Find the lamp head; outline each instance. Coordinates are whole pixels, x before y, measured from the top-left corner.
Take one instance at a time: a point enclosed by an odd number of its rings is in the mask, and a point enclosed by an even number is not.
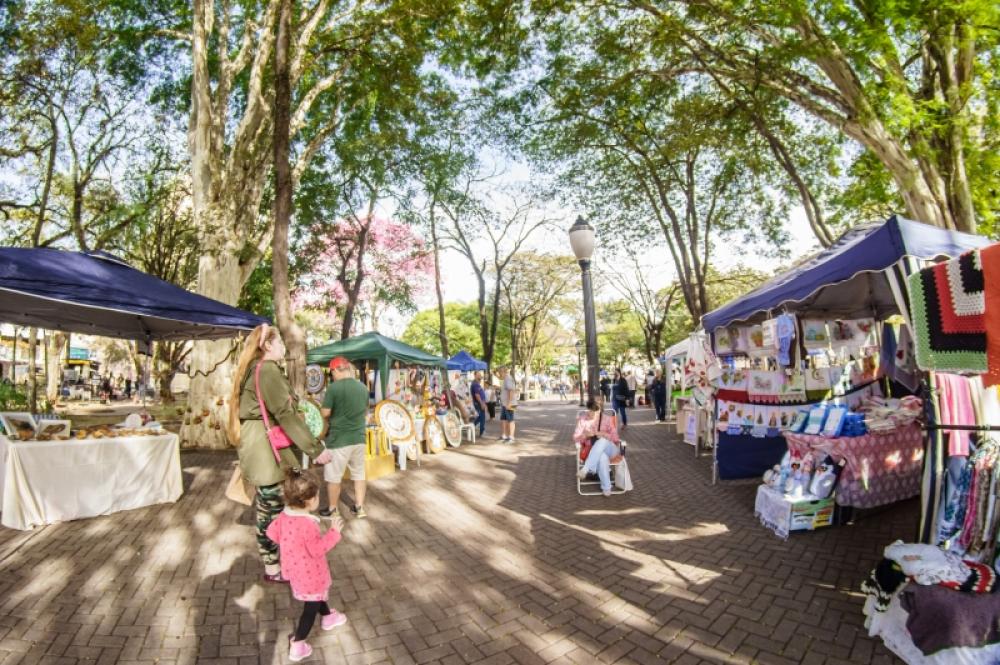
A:
[[[595,246],[595,236],[594,227],[585,221],[582,216],[578,216],[577,220],[568,231],[571,246],[575,256],[578,261],[589,261],[593,254]]]

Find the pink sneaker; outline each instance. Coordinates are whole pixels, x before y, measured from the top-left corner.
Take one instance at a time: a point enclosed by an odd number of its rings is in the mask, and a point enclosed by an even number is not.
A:
[[[343,625],[347,622],[347,617],[343,614],[331,608],[331,613],[321,618],[321,626],[324,631],[332,630],[335,627]]]
[[[289,642],[289,660],[293,662],[299,662],[311,656],[313,651],[312,648],[305,640],[295,641],[291,636]]]

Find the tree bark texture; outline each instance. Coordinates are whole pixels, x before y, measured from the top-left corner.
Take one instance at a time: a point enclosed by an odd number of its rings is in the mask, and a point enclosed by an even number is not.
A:
[[[272,238],[272,285],[276,320],[286,346],[286,367],[290,383],[294,392],[300,395],[305,395],[305,373],[306,343],[304,333],[295,320],[292,310],[289,280],[288,239],[293,203],[293,186],[289,155],[291,99],[290,76],[290,42],[292,7],[292,0],[281,0],[278,22],[278,32],[275,51],[274,149],[275,194],[274,215],[274,230]]]
[[[433,253],[435,285],[439,324],[439,329],[438,333],[443,357],[448,358],[451,356],[448,342],[443,295],[441,285],[441,278],[439,254],[439,240],[437,232],[436,216],[432,206],[430,217],[430,225]]]

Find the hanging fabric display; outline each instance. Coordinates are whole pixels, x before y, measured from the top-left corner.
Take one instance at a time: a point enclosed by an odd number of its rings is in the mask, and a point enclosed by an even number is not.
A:
[[[983,272],[984,288],[984,327],[987,331],[987,359],[988,371],[984,380],[987,386],[1000,385],[1000,244],[995,244],[980,250],[980,264]]]
[[[794,315],[788,314],[783,314],[776,319],[775,329],[777,352],[777,359],[779,364],[786,367],[792,365],[792,346],[796,333],[796,321]]]
[[[715,351],[717,355],[729,355],[735,352],[734,334],[732,330],[728,328],[717,328],[714,334]]]
[[[780,385],[779,398],[779,403],[798,403],[806,401],[805,375],[801,370],[790,370],[784,377]]]
[[[977,332],[963,332],[947,333],[944,328],[943,294],[939,291],[935,270],[948,270],[943,263],[913,273],[908,280],[917,366],[926,371],[960,371],[984,373],[987,369],[986,334]],[[951,312],[947,315],[954,318],[956,313]]]
[[[781,387],[784,378],[783,373],[775,371],[749,370],[748,391],[750,401],[758,403],[773,404],[779,403],[779,397],[781,393]]]
[[[803,345],[808,349],[824,349],[828,347],[830,342],[829,335],[827,328],[827,321],[818,319],[802,319],[802,337]]]

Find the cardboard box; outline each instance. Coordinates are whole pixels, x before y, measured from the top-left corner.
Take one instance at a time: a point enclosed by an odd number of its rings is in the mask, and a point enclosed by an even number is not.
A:
[[[800,500],[792,502],[790,516],[789,531],[804,530],[810,530],[833,525],[834,501],[832,497],[827,499]]]

